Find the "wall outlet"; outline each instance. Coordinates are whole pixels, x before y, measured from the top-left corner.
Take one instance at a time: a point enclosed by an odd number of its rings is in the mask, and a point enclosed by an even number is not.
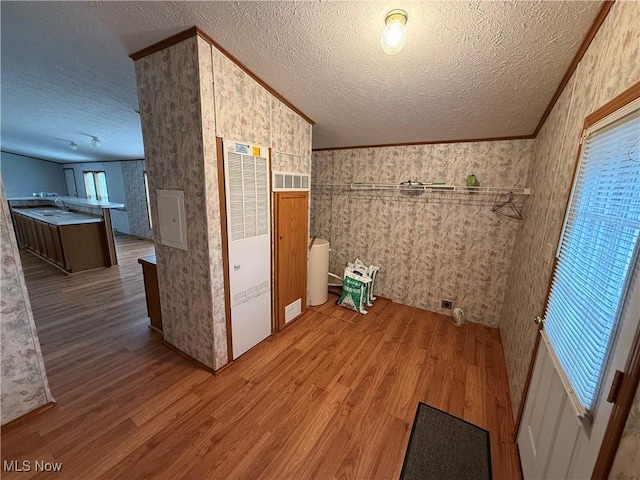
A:
[[[441,302],[441,308],[446,309],[452,309],[452,307],[453,301],[443,299]]]

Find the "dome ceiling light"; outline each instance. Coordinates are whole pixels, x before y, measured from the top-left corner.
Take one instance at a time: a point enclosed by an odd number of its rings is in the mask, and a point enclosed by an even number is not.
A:
[[[395,55],[402,49],[406,42],[407,36],[406,23],[408,19],[407,11],[396,9],[391,11],[386,15],[385,20],[386,25],[383,30],[380,39],[381,46],[385,53],[389,55]]]

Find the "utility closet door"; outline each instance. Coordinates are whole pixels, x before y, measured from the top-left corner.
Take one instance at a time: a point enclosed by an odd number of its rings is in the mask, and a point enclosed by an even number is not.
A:
[[[229,277],[231,308],[231,324],[233,359],[237,358],[271,334],[271,248],[270,223],[269,156],[267,148],[234,141],[223,140],[224,154],[225,184],[228,236]]]
[[[304,191],[282,192],[274,193],[275,215],[275,255],[276,277],[276,315],[278,331],[284,327],[307,310],[307,272],[308,236],[309,192]]]

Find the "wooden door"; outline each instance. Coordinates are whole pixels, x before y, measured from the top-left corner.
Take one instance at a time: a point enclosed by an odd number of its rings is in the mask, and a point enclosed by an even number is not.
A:
[[[308,192],[300,191],[293,192],[279,192],[274,194],[275,200],[275,269],[276,291],[275,299],[276,319],[276,326],[278,330],[283,328],[307,309],[307,264],[308,242],[308,209],[309,197]]]

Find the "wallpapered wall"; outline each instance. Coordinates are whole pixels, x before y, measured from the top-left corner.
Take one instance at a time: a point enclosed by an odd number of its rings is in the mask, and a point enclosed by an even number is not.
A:
[[[536,327],[530,318],[543,312],[547,285],[552,265],[544,260],[545,247],[549,244],[555,249],[561,229],[565,205],[570,191],[572,171],[574,166],[581,129],[585,116],[592,112],[640,80],[640,2],[616,2],[567,85],[535,141],[533,162],[528,176],[533,193],[525,207],[526,219],[518,236],[500,326],[509,380],[514,416],[520,404],[530,357],[536,334]],[[630,421],[625,437],[640,436],[640,424]],[[637,469],[635,475],[621,478],[639,478]]]
[[[496,327],[499,320],[515,239],[521,223],[496,216],[487,205],[462,205],[425,202],[420,196],[410,200],[405,197],[382,198],[351,192],[341,194],[325,193],[320,189],[313,189],[311,204],[311,234],[329,240],[332,248],[340,254],[331,254],[331,271],[340,275],[346,263],[359,256],[363,261],[381,266],[376,282],[376,293],[402,303],[447,314],[452,311],[440,309],[442,299],[449,299],[464,310],[468,320]],[[441,181],[452,184],[464,184],[467,175],[474,173],[484,186],[505,187],[526,187],[533,144],[532,140],[507,141],[354,149],[315,152],[313,158],[312,183],[346,183],[351,181],[396,184],[409,179],[422,182]]]
[[[127,210],[129,229],[129,234],[148,239],[152,239],[152,232],[149,226],[149,222],[146,195],[143,174],[146,168],[144,159],[134,161],[125,161],[121,162],[122,173],[124,186],[125,202]]]
[[[161,299],[166,340],[211,368],[218,369],[227,364],[227,354],[220,216],[215,137],[220,137],[272,147],[272,169],[307,173],[311,172],[311,125],[284,105],[216,49],[199,37],[194,37],[135,62],[147,165],[152,201],[152,219],[156,225],[157,217],[154,191],[159,188],[184,190],[189,247],[187,252],[156,244]]]
[[[226,139],[243,141],[272,148],[272,170],[303,173],[311,173],[311,125],[272,95],[218,50],[212,47],[214,64],[214,78],[216,135]]]
[[[3,186],[0,179],[0,240],[1,266],[0,302],[1,312],[0,318],[1,326],[1,396],[1,423],[4,424],[45,404],[53,401],[49,388],[40,347],[22,270],[21,262]]]
[[[214,369],[213,320],[209,249],[209,234],[206,216],[206,204],[207,192],[204,180],[204,161],[201,98],[199,82],[198,43],[195,36],[137,61],[135,65],[147,169],[151,192],[161,189],[175,189],[183,191],[187,228],[188,250],[182,250],[162,245],[156,240],[156,252],[164,334],[166,340],[204,364]],[[151,193],[152,222],[158,226],[156,195]]]

